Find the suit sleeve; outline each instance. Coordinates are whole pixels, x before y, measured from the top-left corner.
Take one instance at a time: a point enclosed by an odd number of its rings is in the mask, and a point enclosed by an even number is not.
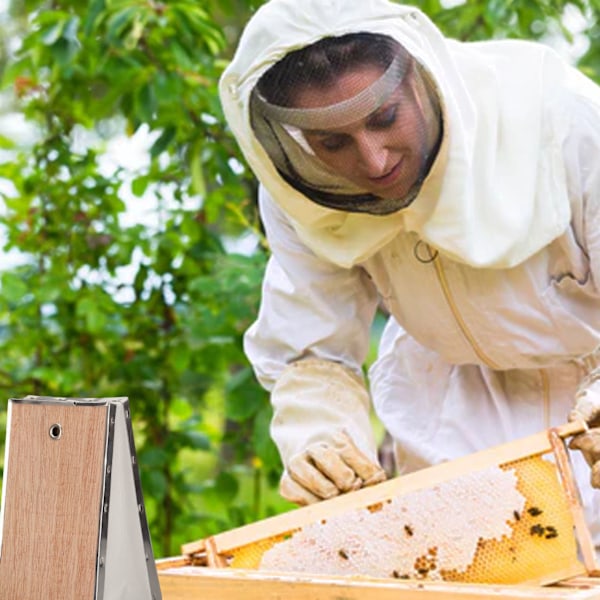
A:
[[[368,351],[371,325],[377,305],[377,293],[370,279],[360,267],[343,269],[318,257],[300,241],[290,222],[265,191],[261,190],[259,198],[261,213],[272,253],[266,269],[258,318],[245,334],[245,351],[261,384],[270,391],[274,411],[271,432],[284,462],[313,442],[328,442],[335,431],[345,430],[360,449],[371,457],[375,457],[375,446],[369,420],[370,403],[361,369]]]

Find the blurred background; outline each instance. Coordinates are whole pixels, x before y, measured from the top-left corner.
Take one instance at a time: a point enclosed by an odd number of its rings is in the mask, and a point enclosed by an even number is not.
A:
[[[255,0],[182,0],[165,3],[141,0],[39,1],[0,0],[0,465],[3,455],[7,399],[29,394],[90,397],[129,396],[145,501],[156,557],[177,555],[181,544],[292,508],[276,494],[281,464],[267,432],[271,413],[267,394],[257,384],[242,351],[242,336],[257,312],[262,274],[269,252],[255,207],[256,183],[225,124],[217,95],[217,80],[233,51],[244,23],[262,2]],[[591,77],[600,82],[600,1],[470,0],[466,2],[414,1],[451,37],[468,40],[512,37],[539,40],[556,48]],[[383,315],[374,326],[372,360]]]

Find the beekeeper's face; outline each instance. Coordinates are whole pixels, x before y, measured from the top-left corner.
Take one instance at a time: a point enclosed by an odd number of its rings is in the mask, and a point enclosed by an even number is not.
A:
[[[418,97],[410,71],[384,104],[366,117],[346,126],[332,129],[304,131],[305,138],[316,155],[330,168],[367,192],[383,198],[403,198],[423,174],[429,154],[439,130],[426,121],[429,113],[424,105],[424,99]],[[335,84],[324,88],[311,86],[299,90],[294,100],[294,105],[299,108],[318,108],[338,103],[353,97],[376,81],[383,73],[377,66],[362,66],[339,77]]]

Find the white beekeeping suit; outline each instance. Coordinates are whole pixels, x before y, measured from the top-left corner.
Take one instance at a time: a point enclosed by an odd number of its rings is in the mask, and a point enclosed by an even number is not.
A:
[[[421,11],[382,0],[270,0],[249,22],[234,58],[221,80],[221,97],[227,119],[249,163],[261,182],[260,207],[272,253],[265,276],[260,314],[245,338],[245,348],[261,383],[271,391],[275,414],[271,431],[288,472],[292,461],[317,443],[343,449],[337,434],[343,430],[370,461],[376,457],[368,416],[369,400],[361,370],[367,353],[371,323],[381,298],[391,315],[380,345],[379,357],[369,373],[370,391],[377,414],[396,442],[399,471],[407,472],[564,423],[575,406],[590,423],[599,415],[595,353],[600,344],[600,140],[600,89],[542,45],[513,41],[461,43],[445,39]],[[439,98],[443,130],[434,160],[408,203],[383,212],[329,206],[290,180],[259,135],[252,102],[258,80],[287,54],[327,37],[359,32],[382,34],[400,43],[432,81]],[[600,545],[600,493],[589,486],[590,470],[578,452],[574,457],[590,526]],[[590,463],[599,459],[597,446],[586,457]],[[360,486],[354,481],[341,490]]]

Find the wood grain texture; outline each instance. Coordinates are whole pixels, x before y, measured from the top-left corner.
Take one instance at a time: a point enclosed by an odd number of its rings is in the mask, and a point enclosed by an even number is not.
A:
[[[5,498],[0,570],[0,600],[38,600],[42,598],[68,600],[93,600],[94,596],[106,430],[107,407],[95,405],[78,406],[51,404],[33,404],[13,402],[10,408],[8,459],[4,476]],[[54,439],[48,434],[53,424],[61,424],[61,439]]]
[[[554,452],[556,463],[560,476],[567,501],[572,514],[580,550],[585,567],[588,574],[600,576],[600,568],[596,559],[596,549],[590,532],[587,526],[583,509],[580,499],[578,488],[572,472],[569,458],[565,446],[555,428],[548,430],[548,436]]]
[[[177,558],[170,569],[168,560],[157,564],[163,600],[192,600],[207,599],[230,600],[320,600],[536,600],[598,600],[600,596],[600,579],[578,578],[577,585],[560,587],[508,586],[483,584],[427,583],[374,580],[343,577],[331,577],[301,576],[289,574],[272,574],[231,569],[214,569],[203,567],[183,567]]]

